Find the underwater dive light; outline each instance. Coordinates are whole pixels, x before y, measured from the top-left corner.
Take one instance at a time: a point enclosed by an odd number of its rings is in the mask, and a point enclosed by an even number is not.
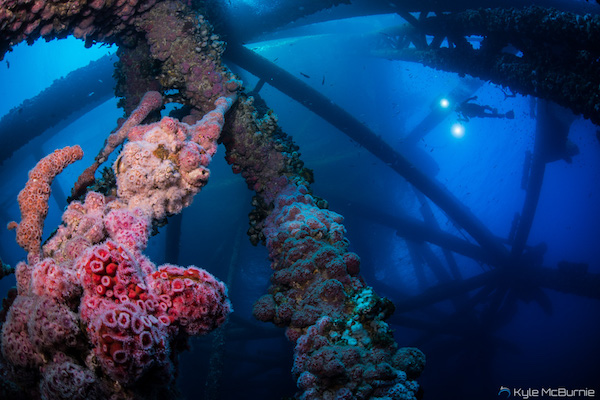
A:
[[[463,137],[465,133],[465,126],[459,123],[456,123],[452,125],[451,130],[451,134],[456,138],[461,138]]]

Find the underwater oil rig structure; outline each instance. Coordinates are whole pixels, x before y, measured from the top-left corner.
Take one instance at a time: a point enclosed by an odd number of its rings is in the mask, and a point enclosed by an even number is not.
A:
[[[74,36],[88,44],[117,44],[119,61],[115,65],[106,57],[68,75],[0,119],[0,163],[50,127],[116,96],[129,119],[113,132],[91,166],[81,176],[69,196],[49,188],[55,175],[81,156],[75,147],[62,149],[41,160],[19,199],[22,222],[11,224],[29,257],[14,268],[2,263],[1,278],[16,273],[17,286],[3,302],[0,368],[0,397],[8,399],[37,398],[164,398],[175,395],[177,359],[190,337],[210,332],[230,320],[213,334],[211,369],[205,387],[205,398],[217,398],[226,341],[260,340],[282,332],[242,320],[231,313],[226,287],[206,271],[169,265],[155,266],[143,253],[151,233],[168,222],[167,240],[176,249],[182,222],[177,216],[206,183],[217,143],[225,145],[227,162],[254,193],[248,236],[252,244],[266,244],[272,269],[270,288],[253,306],[256,319],[282,327],[293,348],[292,374],[298,399],[418,399],[424,395],[417,382],[425,366],[425,355],[417,348],[445,336],[458,352],[484,352],[488,358],[505,344],[495,334],[515,316],[517,302],[536,302],[549,314],[553,306],[546,289],[594,299],[600,298],[600,274],[571,259],[544,266],[545,245],[528,243],[548,163],[570,157],[566,129],[546,129],[560,124],[550,107],[553,102],[600,125],[600,4],[543,0],[532,6],[523,1],[301,0],[270,3],[258,13],[252,7],[220,1],[138,0],[5,0],[0,3],[0,59],[18,43]],[[526,153],[521,186],[527,195],[507,237],[497,237],[441,183],[410,162],[406,154],[454,110],[435,108],[405,136],[401,150],[394,148],[357,118],[293,74],[244,45],[277,35],[284,26],[379,14],[397,14],[405,23],[377,33],[364,33],[372,56],[411,62],[467,77],[446,97],[456,105],[469,99],[486,81],[503,87],[509,93],[536,97],[537,122],[533,150]],[[272,86],[348,136],[412,185],[423,218],[390,216],[384,211],[356,203],[353,210],[390,229],[406,241],[421,293],[408,297],[382,281],[376,285],[392,300],[379,296],[368,283],[377,279],[372,271],[361,271],[359,257],[349,250],[342,218],[311,190],[312,172],[300,158],[299,147],[282,130],[259,93],[265,85]],[[41,234],[50,195],[69,205],[57,233],[43,243]],[[463,278],[455,256],[473,259],[482,266],[480,274]],[[432,218],[431,206],[439,208],[463,235],[448,233]],[[421,332],[412,343],[395,343],[391,327],[403,327]],[[246,89],[229,68],[243,69],[259,79],[253,89]],[[479,363],[479,384],[493,386],[487,362]],[[125,143],[113,168],[98,172],[111,153]],[[168,102],[181,105],[176,114],[160,119],[160,108]],[[260,369],[279,362],[267,357],[252,360]],[[435,276],[436,284],[427,283],[426,274]],[[436,307],[449,301],[452,311]]]

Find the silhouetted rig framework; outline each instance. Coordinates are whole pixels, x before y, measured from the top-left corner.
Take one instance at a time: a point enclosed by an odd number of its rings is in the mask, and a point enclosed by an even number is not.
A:
[[[227,84],[234,76],[220,61],[224,48],[208,22],[177,1],[109,3],[97,0],[69,9],[48,3],[13,2],[0,10],[0,53],[19,42],[75,35],[89,42],[118,43],[117,91],[128,114],[149,89],[169,93],[169,100],[186,105],[191,123],[210,111],[216,99],[235,90],[240,96],[227,115],[222,140],[234,172],[241,173],[255,194],[249,234],[252,243],[266,242],[273,264],[273,287],[255,306],[256,317],[285,327],[288,338],[297,344],[293,372],[300,389],[298,398],[320,398],[325,391],[365,398],[376,396],[415,395],[413,381],[424,365],[417,349],[397,349],[384,318],[396,324],[423,330],[422,343],[439,333],[449,333],[467,339],[475,329],[491,338],[500,325],[509,321],[518,300],[539,302],[548,312],[552,305],[542,289],[547,288],[593,298],[599,298],[600,276],[588,272],[585,265],[563,262],[556,269],[542,266],[544,248],[526,246],[543,179],[549,133],[538,123],[535,146],[523,176],[527,196],[522,213],[516,217],[508,240],[495,237],[467,208],[438,182],[428,177],[351,115],[301,81],[241,45],[257,35],[340,2],[306,2],[306,8],[274,9],[277,22],[268,19],[255,30],[228,28],[224,12],[210,2],[194,2],[194,6],[207,13],[229,41],[224,57],[262,79],[252,93],[256,97],[266,81],[342,130],[412,184],[423,207],[423,220],[391,217],[364,206],[363,215],[392,227],[409,243],[417,277],[424,276],[417,270],[427,265],[442,284],[396,303],[396,317],[390,302],[373,294],[358,275],[358,258],[349,252],[335,214],[326,210],[326,202],[309,194],[312,175],[300,160],[297,146],[281,131],[270,111],[260,109],[238,88]],[[418,62],[428,66],[488,80],[517,92],[556,102],[599,124],[600,120],[600,48],[594,38],[600,37],[600,21],[597,16],[579,15],[540,7],[464,10],[455,2],[448,11],[434,2],[372,2],[373,9],[397,12],[408,23],[388,33],[374,53],[382,57]],[[427,308],[448,299],[452,300],[456,311],[440,324],[401,316],[406,312]],[[426,196],[475,240],[475,244],[442,231],[430,217]],[[453,253],[465,255],[490,267],[478,276],[462,280]],[[414,144],[447,115],[447,111],[436,110],[408,135],[408,144]],[[24,123],[15,112],[0,121],[1,132],[43,132],[49,121],[39,120],[37,130],[17,128]],[[482,84],[467,79],[452,92],[458,102],[467,98]],[[0,386],[4,398],[20,398],[22,388],[6,380]],[[317,222],[292,227],[295,215],[315,216]],[[30,102],[26,115],[36,115],[48,105],[41,97],[39,106]],[[124,397],[148,396],[134,385],[121,392]],[[430,248],[432,244],[444,249],[447,269]],[[456,323],[468,313],[475,323],[458,329]],[[477,305],[485,302],[491,305],[481,312],[474,311]],[[29,138],[13,141],[13,149],[22,146]],[[476,49],[471,41],[475,35],[481,42]],[[345,361],[325,365],[322,359]],[[357,339],[347,332],[365,332]],[[238,23],[239,27],[253,27],[253,23]],[[372,377],[361,376],[367,368]],[[100,101],[107,93],[90,100]],[[70,104],[72,110],[84,104]],[[382,371],[373,366],[387,365]]]

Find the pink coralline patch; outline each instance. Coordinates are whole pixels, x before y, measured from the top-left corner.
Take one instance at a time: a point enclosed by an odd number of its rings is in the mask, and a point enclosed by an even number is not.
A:
[[[302,390],[308,390],[315,387],[317,385],[318,381],[317,377],[313,374],[307,371],[303,371],[299,376],[297,380],[297,387]]]
[[[53,33],[51,32],[54,31],[54,25],[50,24],[49,24],[42,26],[42,29],[40,29],[40,36],[44,37],[49,36]]]
[[[300,231],[304,231],[304,235],[327,239],[331,244],[340,242],[343,238],[346,230],[342,224],[343,220],[342,216],[331,211],[318,209],[314,203],[312,196],[308,195],[305,187],[301,186],[296,192],[288,194],[282,193],[277,199],[275,204],[281,211],[273,225],[268,227],[264,230],[265,236],[276,242],[277,231],[281,229],[289,233],[290,237],[298,235]],[[270,247],[277,247],[277,243],[273,243]]]
[[[90,7],[96,10],[97,10],[101,9],[104,5],[105,4],[105,0],[92,0],[89,4]]]
[[[155,27],[154,23],[143,26],[147,32],[147,39],[150,46],[150,49],[154,57],[163,62],[172,56],[172,51],[171,46],[173,46],[174,42],[183,40],[183,38],[180,39],[179,30],[180,21],[176,13],[163,15],[160,22],[160,25],[156,26],[157,29],[150,29]]]
[[[154,4],[156,0],[121,0],[117,1],[95,0],[83,0],[64,2],[36,0],[24,1],[4,1],[0,10],[0,27],[2,27],[3,43],[0,47],[0,61],[11,46],[25,40],[32,42],[41,36],[48,40],[58,37],[65,37],[72,34],[85,40],[90,43],[94,41],[110,43],[119,40],[119,35],[132,26],[125,22],[145,11]],[[100,16],[97,20],[89,21],[92,14]]]
[[[223,143],[226,148],[226,161],[232,165],[233,173],[241,173],[247,184],[248,188],[258,193],[268,204],[277,197],[278,192],[288,185],[288,179],[283,175],[289,161],[277,148],[278,144],[273,136],[276,130],[276,115],[269,113],[259,120],[257,113],[253,105],[253,98],[239,98],[236,108],[232,112],[231,122],[226,129],[227,134],[223,136]]]
[[[312,356],[310,359],[308,367],[309,371],[320,377],[333,377],[338,376],[344,373],[346,367],[342,361],[339,353],[334,347],[326,346],[313,352]]]
[[[32,11],[35,15],[36,14],[43,9],[45,5],[45,1],[41,0],[36,0],[31,8],[31,13]]]
[[[302,392],[297,398],[305,400],[321,399],[329,395],[336,399],[377,398],[395,399],[399,400],[414,399],[418,386],[415,381],[408,380],[407,374],[400,369],[401,365],[395,362],[397,353],[394,346],[385,347],[349,346],[338,338],[332,318],[326,316],[321,318],[296,341],[294,363],[292,372],[297,379],[297,386]],[[331,381],[345,383],[341,387],[337,385],[330,385]],[[337,389],[323,389],[328,386],[337,386]],[[419,350],[412,349],[421,354]]]
[[[345,228],[341,225],[342,217],[328,210],[322,210],[315,206],[314,201],[303,186],[298,187],[291,185],[277,197],[274,210],[267,219],[263,230],[271,256],[274,260],[272,282],[278,289],[275,295],[265,295],[256,303],[254,311],[256,317],[262,320],[272,320],[278,325],[288,326],[290,337],[298,337],[296,329],[304,329],[314,324],[323,315],[328,315],[333,318],[344,318],[345,306],[355,291],[362,289],[364,285],[356,275],[360,259],[354,254],[346,251],[348,244],[344,237]],[[351,266],[352,274],[347,269]]]
[[[223,77],[219,74],[215,72],[210,72],[209,75],[209,77],[212,83],[215,84],[219,83],[223,81]]]
[[[256,301],[253,307],[253,313],[254,317],[263,322],[271,321],[275,318],[276,314],[276,308],[277,306],[274,299],[272,295],[263,295]]]
[[[38,28],[40,24],[40,21],[38,20],[34,20],[36,21],[32,21],[25,29],[24,34],[28,36],[32,34]],[[21,24],[20,24],[16,26],[19,26],[20,28]]]
[[[183,84],[180,89],[181,93],[192,106],[204,113],[211,109],[216,99],[220,97],[227,97],[239,90],[241,86],[241,82],[235,79],[232,73],[222,65],[220,58],[224,50],[224,45],[212,31],[211,25],[201,16],[189,13],[181,2],[160,2],[147,13],[143,21],[138,21],[138,29],[144,31],[150,48],[151,57],[163,63],[171,76]]]
[[[223,91],[223,85],[222,85],[219,83],[215,83],[212,88],[212,91],[211,96],[216,96],[222,93]]]
[[[95,30],[93,26],[89,26],[85,27],[78,26],[73,29],[73,35],[75,38],[82,39],[87,39],[87,37],[92,35],[92,34]]]
[[[360,270],[360,259],[357,254],[353,253],[346,253],[343,257],[343,261],[346,267],[347,272],[351,276],[356,276],[359,274]]]

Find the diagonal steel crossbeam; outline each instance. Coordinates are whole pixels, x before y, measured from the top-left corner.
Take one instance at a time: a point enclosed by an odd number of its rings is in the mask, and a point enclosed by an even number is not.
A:
[[[405,157],[380,138],[367,127],[349,113],[328,98],[265,58],[239,44],[230,44],[227,48],[225,55],[226,59],[262,79],[274,87],[295,100],[337,128],[366,149],[399,174],[417,189],[423,193],[476,240],[495,261],[494,264],[501,265],[508,259],[508,253],[506,249],[475,215],[448,190],[442,185],[422,172]]]

